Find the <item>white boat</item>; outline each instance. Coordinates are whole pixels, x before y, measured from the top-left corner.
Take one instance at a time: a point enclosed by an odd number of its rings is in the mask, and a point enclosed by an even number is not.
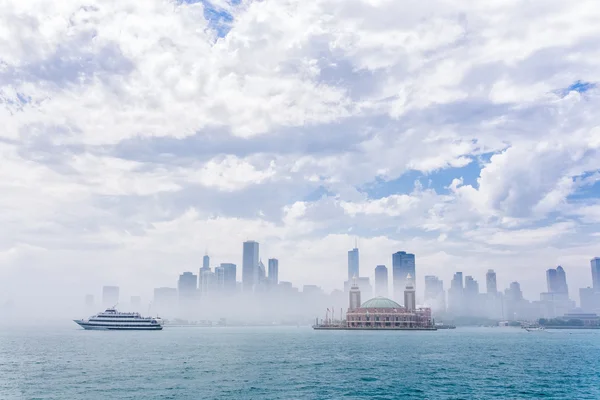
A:
[[[542,331],[546,330],[545,329],[544,327],[539,326],[537,327],[524,327],[522,328],[529,332]]]
[[[137,313],[129,313],[119,312],[114,308],[110,308],[102,312],[97,314],[86,319],[74,320],[74,322],[87,330],[163,330],[163,321],[158,317],[144,317]]]

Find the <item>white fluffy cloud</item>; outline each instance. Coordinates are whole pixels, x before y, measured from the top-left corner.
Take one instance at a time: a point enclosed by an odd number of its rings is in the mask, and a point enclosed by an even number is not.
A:
[[[497,268],[501,284],[520,278],[529,297],[543,289],[543,269],[564,261],[572,288],[590,284],[587,260],[600,253],[597,242],[600,130],[599,107],[600,11],[595,1],[546,1],[543,8],[517,1],[471,1],[399,2],[391,0],[213,1],[212,7],[231,18],[225,34],[205,10],[208,3],[155,0],[133,2],[85,0],[9,0],[0,3],[0,218],[0,283],[31,272],[60,286],[59,275],[72,274],[86,291],[113,282],[145,294],[154,286],[171,284],[183,269],[195,269],[206,247],[217,261],[241,262],[241,240],[259,239],[264,255],[280,257],[282,279],[323,285],[328,289],[342,286],[346,249],[360,236],[363,271],[368,276],[375,264],[390,263],[391,252],[405,250],[416,252],[419,276],[434,272],[446,280],[458,268],[482,278],[486,268]],[[0,285],[14,297],[13,285]]]

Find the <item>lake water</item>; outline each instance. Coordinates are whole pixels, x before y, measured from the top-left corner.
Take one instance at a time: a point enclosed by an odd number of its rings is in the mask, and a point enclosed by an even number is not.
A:
[[[600,331],[553,331],[529,333],[516,328],[468,328],[427,332],[314,331],[306,327],[232,328],[170,328],[157,332],[117,332],[85,331],[74,326],[61,328],[43,328],[0,329],[0,399],[341,399],[485,399],[489,398],[518,399],[523,398],[600,399]]]

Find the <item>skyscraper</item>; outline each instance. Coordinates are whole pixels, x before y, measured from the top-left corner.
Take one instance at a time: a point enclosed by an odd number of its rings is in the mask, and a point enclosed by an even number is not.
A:
[[[547,289],[549,293],[554,293],[558,292],[557,272],[556,269],[548,269],[546,272],[547,285]]]
[[[559,293],[569,294],[568,293],[568,287],[566,279],[566,274],[562,266],[558,266],[556,270],[557,272],[558,289]]]
[[[580,288],[579,292],[580,294],[580,303],[581,309],[585,312],[592,313],[590,312],[595,312],[600,309],[600,292],[595,291],[592,287],[585,288]]]
[[[402,251],[392,254],[392,267],[393,281],[394,297],[397,299],[401,299],[407,283],[407,275],[411,275],[414,287],[416,287],[415,255]]]
[[[236,277],[237,269],[236,264],[228,263],[223,263],[220,265],[223,270],[223,287],[224,291],[228,293],[232,293],[236,291]]]
[[[464,310],[463,309],[463,279],[462,272],[456,272],[453,277],[451,282],[451,286],[448,292],[448,309],[455,315],[462,315]]]
[[[592,280],[592,286],[594,290],[600,292],[600,257],[596,257],[591,260]]]
[[[119,301],[119,287],[115,286],[104,286],[102,293],[102,300],[103,306],[107,308],[110,307],[116,306]]]
[[[259,259],[258,268],[258,279],[257,283],[261,284],[265,283],[267,275],[265,266],[261,259],[260,261]]]
[[[508,289],[506,289],[505,294],[507,295],[507,299],[509,300],[516,301],[514,302],[523,300],[523,297],[519,282],[515,282],[517,281],[511,283]]]
[[[560,265],[555,269],[547,269],[546,273],[548,292],[551,293],[559,293],[568,294],[568,286],[566,280],[566,274],[564,270]]]
[[[215,267],[215,272],[214,270],[217,291],[222,292],[224,289],[224,277],[225,279],[224,268],[221,266],[217,266],[219,267]]]
[[[446,306],[445,303],[445,295],[443,287],[443,281],[435,276],[429,275],[424,277],[425,281],[425,291],[424,295],[425,303],[429,306],[435,311],[445,311]]]
[[[210,258],[207,254],[203,256],[203,264],[202,268],[206,270],[206,269],[210,269]]]
[[[247,292],[253,292],[254,286],[258,283],[259,267],[259,243],[254,241],[247,241],[243,243],[243,252],[242,275],[243,290]]]
[[[490,269],[489,269],[486,274],[486,283],[487,293],[490,294],[497,294],[497,285],[496,274],[494,270]]]
[[[375,269],[375,288],[376,296],[380,296],[387,297],[388,295],[388,268],[383,265],[378,265]]]
[[[472,316],[480,314],[480,304],[478,300],[479,294],[479,286],[477,281],[471,276],[465,276],[465,284],[463,294],[464,305],[463,309],[464,309],[466,315],[470,315]]]
[[[509,287],[505,291],[505,300],[506,304],[505,311],[505,317],[510,320],[517,320],[520,318],[523,311],[522,307],[523,299],[522,291],[518,282],[512,282]]]
[[[154,298],[152,306],[152,312],[164,316],[165,314],[171,316],[175,313],[177,306],[177,288],[160,287],[162,288],[154,288]]]
[[[268,261],[268,280],[269,284],[273,287],[277,285],[279,281],[278,280],[278,259],[272,258],[271,257]]]
[[[198,281],[196,276],[191,272],[185,272],[179,276],[178,285],[178,291],[180,300],[183,298],[187,299],[192,298],[195,296],[197,288],[197,283]]]
[[[191,272],[185,272],[179,276],[178,285],[179,308],[180,316],[187,318],[191,317],[194,312],[195,301],[198,292],[197,287],[199,281],[196,275]]]
[[[355,247],[355,248],[349,251],[348,252],[348,280],[351,281],[354,277],[358,278],[360,276],[359,273],[359,252],[358,248]]]
[[[213,296],[218,289],[217,278],[215,272],[210,271],[210,268],[206,269],[203,268],[201,271],[199,291],[202,296]]]

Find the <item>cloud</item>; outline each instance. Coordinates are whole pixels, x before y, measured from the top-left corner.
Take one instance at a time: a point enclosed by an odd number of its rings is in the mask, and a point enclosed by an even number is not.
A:
[[[57,271],[77,277],[86,292],[109,281],[145,294],[185,269],[194,269],[207,246],[216,260],[241,262],[241,240],[259,239],[263,255],[280,257],[282,276],[297,283],[320,283],[328,289],[340,287],[345,275],[345,252],[359,235],[365,275],[399,249],[416,252],[420,278],[430,271],[447,280],[460,267],[481,279],[487,268],[496,268],[506,282],[519,278],[529,298],[544,288],[543,269],[566,259],[571,287],[589,286],[589,274],[580,267],[600,251],[593,239],[600,222],[597,216],[600,136],[599,44],[598,8],[595,1],[548,1],[543,8],[517,1],[402,3],[389,0],[243,1],[167,1],[11,0],[0,3],[0,223],[0,278],[25,274],[24,265],[34,265],[39,277],[60,287]]]

